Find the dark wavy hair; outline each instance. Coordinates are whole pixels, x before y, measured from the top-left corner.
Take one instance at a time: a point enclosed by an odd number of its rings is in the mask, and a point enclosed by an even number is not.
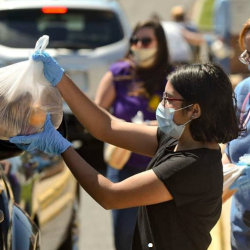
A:
[[[176,90],[185,100],[182,104],[182,107],[192,104],[199,103],[201,110],[201,116],[198,118],[191,121],[190,126],[190,131],[193,139],[197,141],[208,142],[226,143],[238,137],[242,130],[239,122],[239,118],[236,114],[237,112],[236,99],[231,82],[229,78],[219,65],[212,63],[198,63],[196,64],[192,64],[179,67],[176,71],[171,74],[168,79]],[[188,112],[185,108],[182,112]]]
[[[149,20],[144,22],[139,22],[135,27],[132,33],[133,37],[137,32],[137,31],[143,28],[152,28],[154,32],[158,44],[155,61],[151,67],[144,68],[136,65],[135,72],[135,77],[143,81],[143,87],[150,96],[154,94],[157,90],[164,91],[164,84],[166,81],[166,76],[174,69],[170,63],[169,59],[169,55],[166,38],[163,28],[159,21],[155,20]],[[129,49],[125,57],[125,58],[129,58],[131,53]]]

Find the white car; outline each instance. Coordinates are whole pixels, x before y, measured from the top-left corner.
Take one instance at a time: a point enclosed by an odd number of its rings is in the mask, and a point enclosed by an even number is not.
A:
[[[121,7],[117,1],[111,0],[57,0],[45,1],[39,0],[35,1],[25,0],[0,0],[0,68],[27,59],[39,37],[46,35],[50,36],[50,41],[46,51],[56,59],[82,91],[84,92],[92,99],[94,98],[99,81],[112,63],[123,57],[129,46],[128,42],[131,34],[131,28]],[[66,103],[64,103],[64,111],[68,122],[69,140],[80,142],[79,146],[84,142],[90,149],[93,145],[92,143],[88,144],[89,140],[92,142],[91,138],[85,130],[78,123]]]

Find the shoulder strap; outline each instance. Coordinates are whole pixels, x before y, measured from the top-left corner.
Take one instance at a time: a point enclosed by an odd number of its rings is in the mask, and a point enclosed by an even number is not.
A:
[[[250,96],[250,91],[246,96],[244,100],[241,108],[241,113],[240,120],[242,123],[243,119],[243,113],[244,115],[246,105],[248,100]],[[244,119],[243,127],[245,127],[248,122],[250,118],[250,113],[249,111],[245,120]]]

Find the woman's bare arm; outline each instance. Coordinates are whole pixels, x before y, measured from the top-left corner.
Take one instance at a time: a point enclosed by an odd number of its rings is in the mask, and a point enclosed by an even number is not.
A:
[[[182,28],[182,34],[185,39],[192,45],[197,46],[202,44],[205,43],[205,40],[203,35],[199,33],[188,31],[188,30],[184,28],[183,30]]]
[[[171,195],[163,183],[158,178],[152,170],[149,170],[133,176],[118,183],[113,183],[95,170],[85,161],[77,153],[73,148],[69,147],[62,155],[65,162],[79,183],[91,197],[97,201],[100,205],[106,209],[119,209],[146,205],[150,205],[168,201],[173,199]]]
[[[57,86],[62,96],[69,106],[79,121],[92,135],[98,139],[126,149],[130,150],[134,152],[152,157],[155,153],[158,145],[157,138],[157,127],[153,126],[148,126],[137,124],[130,123],[121,121],[112,117],[108,112],[101,108],[89,99],[71,80],[65,73]]]
[[[107,72],[101,80],[99,86],[98,86],[94,102],[99,105],[101,107],[107,110],[109,110],[114,100],[115,100],[116,94],[115,88],[113,84],[113,76],[111,71]]]

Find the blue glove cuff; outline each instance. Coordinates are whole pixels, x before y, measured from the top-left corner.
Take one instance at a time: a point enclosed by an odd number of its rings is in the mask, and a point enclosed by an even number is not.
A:
[[[54,86],[55,87],[61,80],[65,71],[62,67],[61,70],[62,71],[59,71],[56,77],[57,78],[54,78],[51,80],[50,81],[53,87]]]
[[[64,71],[64,70],[58,63],[58,62],[47,53],[45,52],[41,53],[39,52],[35,52],[32,56],[33,60],[43,62],[44,68],[44,70],[43,68],[45,78],[51,83],[51,85],[55,87],[62,78]]]
[[[67,140],[65,139],[59,142],[61,144],[58,148],[58,152],[57,150],[56,154],[59,155],[66,151],[68,148],[73,146],[74,145]]]
[[[44,130],[41,132],[37,134],[22,136],[17,136],[10,138],[10,142],[14,143],[19,147],[24,150],[29,151],[36,149],[37,149],[46,153],[59,155],[65,151],[68,147],[72,146],[72,144],[59,133],[53,126],[51,122],[50,115],[47,115],[46,121],[45,123]]]

